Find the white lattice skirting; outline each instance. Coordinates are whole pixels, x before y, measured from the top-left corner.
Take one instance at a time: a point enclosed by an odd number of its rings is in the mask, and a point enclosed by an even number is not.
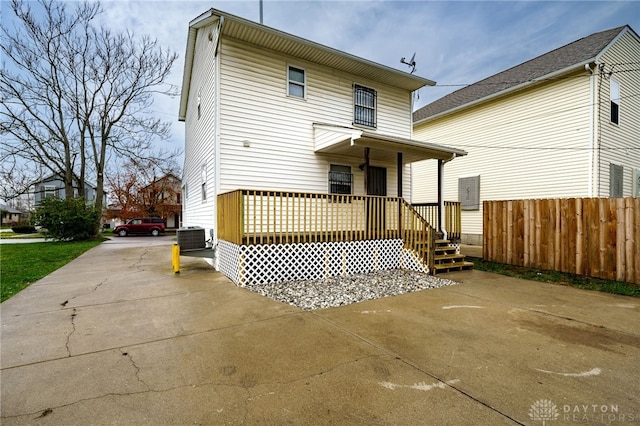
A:
[[[295,280],[311,280],[340,275],[350,275],[392,269],[408,269],[428,273],[428,269],[413,252],[404,248],[402,239],[380,240],[294,244],[240,246],[223,240],[219,241],[217,251],[219,263],[219,270],[236,284],[243,286],[248,283],[261,284]]]

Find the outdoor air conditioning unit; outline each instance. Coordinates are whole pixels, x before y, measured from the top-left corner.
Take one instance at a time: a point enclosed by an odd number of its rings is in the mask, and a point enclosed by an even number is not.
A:
[[[180,251],[196,250],[200,250],[205,249],[206,245],[205,238],[205,229],[200,227],[189,227],[185,228],[181,228],[176,231],[177,239],[177,243],[180,247]]]

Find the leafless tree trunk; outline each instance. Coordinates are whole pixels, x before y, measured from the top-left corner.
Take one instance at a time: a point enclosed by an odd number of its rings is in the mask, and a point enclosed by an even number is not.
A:
[[[130,32],[116,33],[97,25],[96,18],[101,11],[99,3],[77,3],[72,11],[67,10],[69,3],[41,0],[36,3],[13,0],[10,7],[17,19],[14,26],[3,20],[1,49],[6,59],[0,72],[0,132],[4,138],[0,154],[1,161],[19,158],[26,164],[37,164],[64,179],[66,196],[72,197],[77,187],[79,196],[85,196],[85,180],[95,179],[97,188],[96,207],[102,209],[106,164],[110,161],[150,159],[161,161],[175,154],[154,151],[154,142],[168,136],[171,125],[154,117],[149,112],[154,93],[174,94],[165,81],[178,55],[160,48],[156,41],[148,37],[137,38]],[[32,9],[32,4],[39,9],[37,14]]]

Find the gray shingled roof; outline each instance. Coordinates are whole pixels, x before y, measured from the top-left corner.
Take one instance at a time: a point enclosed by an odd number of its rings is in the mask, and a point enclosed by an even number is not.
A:
[[[7,212],[11,214],[24,214],[22,211],[15,209],[4,204],[0,204],[0,210]]]
[[[504,71],[451,93],[421,108],[413,113],[413,121],[416,123],[425,119],[498,93],[532,80],[541,78],[550,74],[594,59],[626,26],[622,26],[590,35]]]

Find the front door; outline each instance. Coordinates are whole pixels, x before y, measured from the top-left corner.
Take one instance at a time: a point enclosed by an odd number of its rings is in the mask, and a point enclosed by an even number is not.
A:
[[[367,195],[387,196],[387,168],[370,166],[368,168],[368,182]]]
[[[386,202],[385,198],[371,197],[367,205],[367,225],[372,238],[378,238],[385,228],[385,212]],[[367,195],[383,196],[387,195],[387,172],[386,168],[380,167],[368,166]]]

